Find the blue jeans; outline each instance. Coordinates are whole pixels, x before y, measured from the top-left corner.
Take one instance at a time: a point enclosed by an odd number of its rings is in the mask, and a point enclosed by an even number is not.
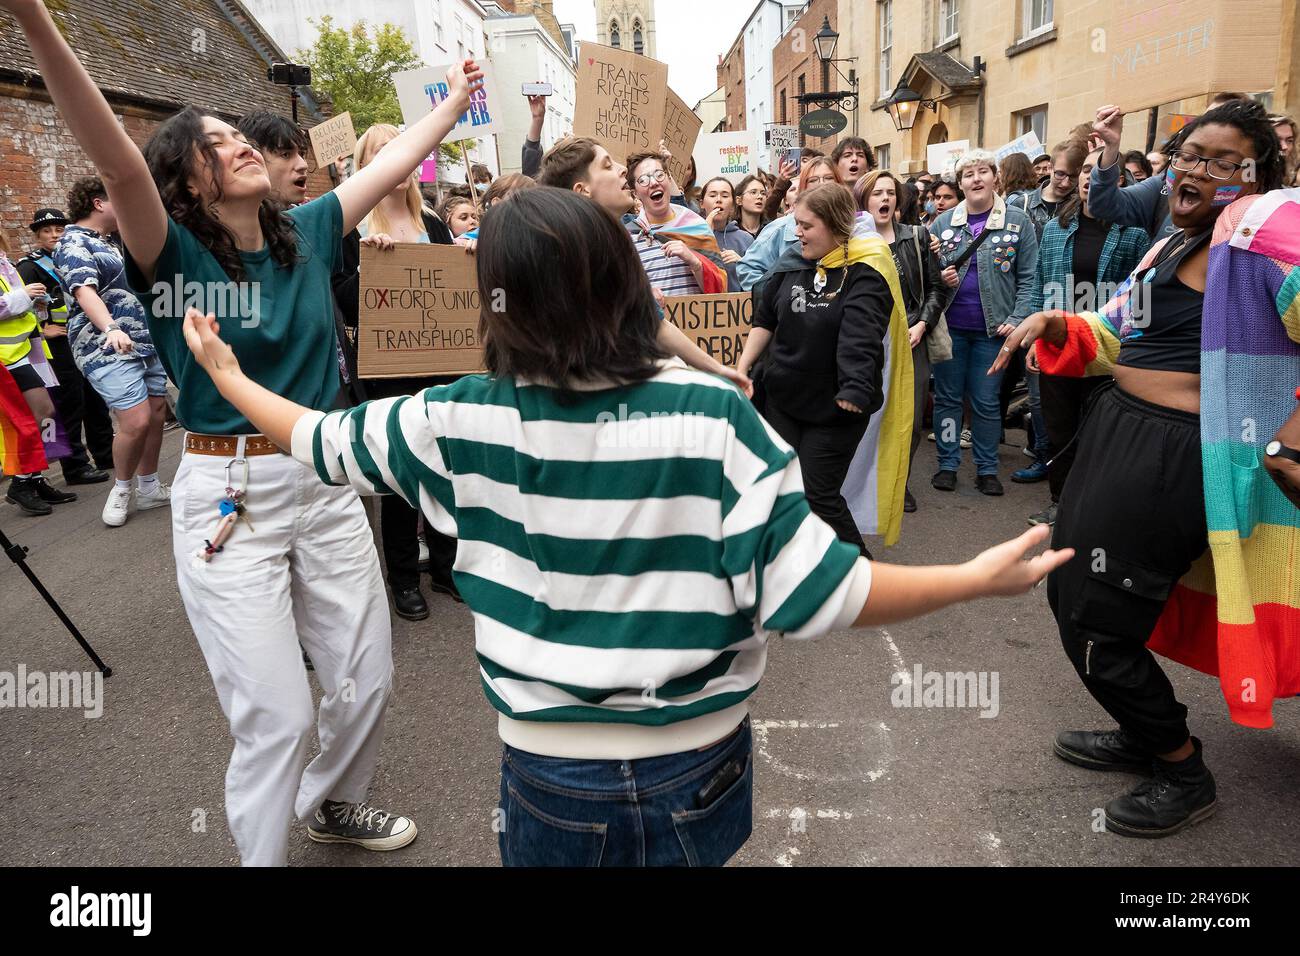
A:
[[[986,375],[1004,343],[1005,339],[973,331],[951,330],[953,358],[935,365],[934,425],[940,470],[957,471],[961,463],[960,433],[962,428],[963,399],[968,399],[971,407],[972,452],[978,475],[996,475],[998,470],[998,449],[1001,433],[999,394],[1001,374]]]
[[[1051,449],[1041,401],[1040,373],[1026,367],[1025,373],[1028,392],[1028,404],[1033,430],[1033,445],[1031,449],[1040,462],[1045,463],[1051,456]]]
[[[748,840],[752,827],[752,740],[748,718],[735,733],[710,748],[628,761],[571,759],[543,756],[504,746],[499,802],[505,817],[498,839],[504,866],[721,866]]]

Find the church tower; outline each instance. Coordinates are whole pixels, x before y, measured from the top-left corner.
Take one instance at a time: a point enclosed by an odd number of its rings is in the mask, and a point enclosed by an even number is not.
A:
[[[597,42],[644,55],[653,58],[657,58],[654,0],[595,0],[596,14]]]

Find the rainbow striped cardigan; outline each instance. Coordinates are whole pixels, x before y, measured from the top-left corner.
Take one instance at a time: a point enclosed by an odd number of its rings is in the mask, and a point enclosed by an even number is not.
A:
[[[1277,489],[1262,464],[1263,447],[1295,409],[1295,390],[1300,381],[1300,188],[1242,198],[1222,212],[1212,236],[1203,313],[1201,356],[1201,428],[1203,481],[1210,547],[1176,587],[1149,641],[1151,650],[1218,678],[1232,719],[1243,726],[1271,728],[1273,700],[1300,694],[1300,511]],[[1157,244],[1101,312],[1067,316],[1068,340],[1060,349],[1040,340],[1036,348],[1042,370],[1053,374],[1077,376],[1110,373],[1122,342],[1131,331],[1133,282],[1157,255],[1163,243]]]

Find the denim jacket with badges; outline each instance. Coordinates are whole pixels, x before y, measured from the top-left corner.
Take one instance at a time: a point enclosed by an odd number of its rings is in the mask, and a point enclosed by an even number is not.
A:
[[[1038,276],[1038,242],[1032,222],[1023,210],[1007,207],[1001,196],[996,196],[985,227],[991,234],[977,249],[979,291],[988,333],[993,336],[1003,322],[1016,326],[1039,309],[1041,295]],[[943,267],[958,258],[975,239],[969,228],[967,207],[965,201],[941,215],[929,229],[940,241],[939,256]],[[970,265],[969,258],[958,270],[959,283],[963,280]]]

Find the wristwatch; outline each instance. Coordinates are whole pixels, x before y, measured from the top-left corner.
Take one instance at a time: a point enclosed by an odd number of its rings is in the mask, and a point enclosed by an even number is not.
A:
[[[1267,457],[1274,458],[1283,458],[1300,464],[1300,450],[1294,449],[1285,445],[1280,441],[1275,439],[1269,442],[1265,447],[1265,453]]]

